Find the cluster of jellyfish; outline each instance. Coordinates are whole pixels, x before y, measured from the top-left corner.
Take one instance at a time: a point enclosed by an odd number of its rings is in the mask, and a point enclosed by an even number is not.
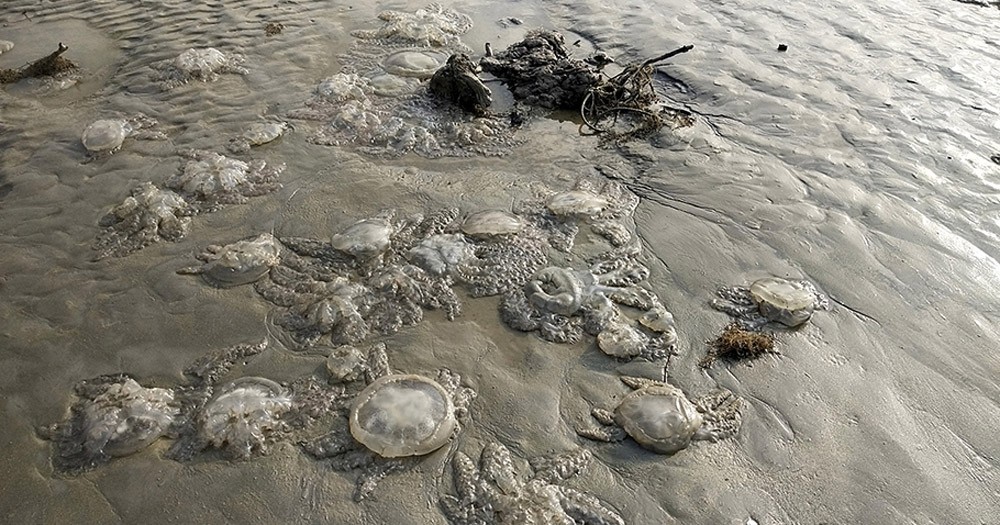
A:
[[[470,116],[429,94],[427,81],[452,53],[469,51],[459,38],[473,26],[470,17],[434,3],[413,13],[387,11],[379,15],[384,24],[377,29],[351,33],[357,40],[343,60],[346,64],[340,73],[321,81],[302,107],[288,113],[287,118],[325,123],[307,137],[311,143],[331,145],[352,145],[369,154],[396,156],[412,152],[428,157],[505,154],[516,141],[511,123],[497,116]],[[269,166],[263,161],[246,161],[209,151],[181,152],[188,160],[177,175],[159,186],[145,180],[131,189],[129,196],[100,219],[101,230],[94,245],[98,258],[124,256],[162,240],[175,242],[186,236],[192,216],[276,190],[283,165]],[[225,74],[245,75],[244,56],[209,47],[188,49],[174,58],[152,64],[155,79],[165,91],[194,81],[211,83]],[[156,130],[156,120],[142,114],[110,116],[93,122],[83,132],[82,141],[91,161],[119,151],[127,139],[163,139],[167,136]],[[227,146],[229,154],[241,154],[282,137],[292,126],[281,119],[248,123],[243,133],[231,138]]]
[[[75,388],[76,399],[66,420],[40,429],[41,436],[55,443],[54,465],[61,473],[80,474],[114,459],[142,451],[162,438],[173,440],[165,456],[183,462],[207,451],[216,451],[230,459],[245,459],[265,453],[278,442],[298,442],[304,452],[348,469],[368,464],[371,474],[360,474],[358,500],[368,495],[380,478],[375,473],[405,458],[426,455],[444,446],[456,432],[475,392],[460,385],[460,377],[444,368],[433,378],[417,374],[398,373],[390,370],[384,344],[374,345],[366,355],[355,347],[342,347],[328,357],[326,382],[309,375],[284,384],[262,377],[245,376],[229,379],[233,368],[254,358],[268,347],[266,342],[238,345],[207,355],[184,370],[189,382],[172,388],[147,387],[122,373],[81,381]]]
[[[594,456],[585,446],[563,455],[530,458],[531,472],[517,471],[508,447],[489,442],[476,460],[446,445],[461,431],[476,394],[446,367],[431,375],[391,370],[384,344],[370,342],[422,321],[426,310],[442,310],[449,321],[461,315],[461,299],[499,296],[499,319],[507,326],[557,344],[576,343],[588,336],[610,359],[664,362],[676,351],[677,334],[673,316],[646,283],[651,271],[641,262],[643,247],[631,219],[639,199],[618,182],[581,180],[573,189],[541,188],[507,210],[444,208],[402,217],[392,209],[345,224],[325,238],[281,237],[268,233],[204,248],[196,264],[177,270],[221,289],[248,285],[276,309],[280,340],[293,350],[326,349],[326,371],[282,383],[263,377],[234,377],[233,370],[265,350],[267,342],[239,345],[207,355],[186,369],[187,382],[172,387],[146,386],[126,374],[110,375],[79,382],[67,419],[38,430],[41,436],[53,442],[55,470],[75,475],[168,440],[167,458],[184,462],[209,453],[242,460],[265,454],[278,443],[292,444],[333,469],[357,473],[356,501],[366,499],[385,475],[417,466],[424,457],[448,450],[455,493],[440,495],[441,512],[454,524],[547,523],[624,524],[619,512],[593,495],[567,487],[564,482],[583,471]],[[308,140],[321,144],[364,146],[366,152],[382,155],[413,153],[428,156],[499,153],[514,143],[509,124],[484,116],[470,116],[436,104],[425,83],[452,53],[467,51],[459,39],[472,25],[467,15],[433,4],[414,13],[386,11],[381,28],[357,32],[343,71],[320,82],[311,98],[288,117],[325,122]],[[207,151],[190,151],[180,171],[159,185],[144,181],[104,217],[96,245],[100,257],[126,255],[162,239],[176,241],[186,234],[190,217],[276,190],[282,168]],[[742,400],[724,389],[693,398],[665,381],[623,376],[621,380],[631,390],[611,408],[593,407],[591,422],[575,430],[585,440],[617,442],[629,439],[652,453],[673,455],[699,440],[715,441],[735,436],[742,420]],[[809,282],[767,278],[745,287],[723,288],[712,305],[750,331],[776,324],[797,328],[828,303]],[[245,74],[242,56],[208,48],[186,50],[178,58],[153,65],[165,90],[193,80],[209,82],[224,74]],[[84,131],[81,142],[94,160],[118,151],[128,139],[163,139],[152,118],[139,114],[97,120]],[[237,155],[279,138],[290,127],[284,122],[257,122],[229,142],[229,152]]]
[[[618,359],[664,359],[673,351],[677,337],[672,315],[645,283],[650,271],[639,261],[642,251],[641,241],[634,235],[630,217],[638,201],[632,193],[616,182],[597,183],[582,179],[575,188],[559,191],[539,188],[536,195],[515,204],[513,210],[481,210],[464,213],[450,207],[399,218],[392,209],[347,225],[327,238],[275,237],[270,232],[224,245],[209,246],[199,257],[201,264],[180,269],[179,273],[200,275],[207,284],[223,288],[251,284],[263,299],[281,308],[275,320],[293,349],[361,343],[373,335],[390,335],[423,319],[424,310],[442,309],[449,320],[461,314],[460,292],[472,297],[501,296],[500,317],[507,326],[559,343],[578,342],[586,333],[595,337],[599,349]],[[585,255],[574,253],[574,242],[581,227],[589,229]],[[574,266],[551,265],[553,254],[580,261]]]
[[[452,9],[433,4],[414,12],[385,11],[378,16],[385,23],[377,29],[351,32],[356,40],[342,59],[345,65],[338,73],[319,82],[310,98],[299,108],[289,113],[290,118],[323,123],[306,138],[314,144],[343,146],[352,145],[371,155],[394,157],[410,153],[432,158],[446,156],[505,155],[517,141],[510,119],[497,115],[470,115],[446,101],[440,100],[429,91],[429,79],[446,64],[451,55],[472,52],[459,38],[473,26],[471,18]]]
[[[462,214],[455,208],[399,218],[392,210],[353,222],[326,239],[280,238],[267,234],[208,248],[198,256],[200,263],[177,272],[199,276],[209,285],[221,288],[253,285],[261,297],[284,310],[279,322],[295,348],[327,348],[326,378],[311,375],[283,384],[259,376],[227,379],[233,366],[262,352],[267,344],[241,345],[204,357],[186,370],[190,382],[173,388],[147,387],[124,375],[106,376],[79,383],[69,419],[41,430],[56,446],[55,466],[64,473],[82,472],[117,457],[136,453],[162,438],[173,440],[166,457],[183,461],[212,450],[237,460],[265,453],[275,442],[297,443],[303,452],[337,470],[357,473],[356,501],[366,499],[385,475],[417,466],[423,457],[442,449],[461,430],[476,394],[446,367],[432,376],[391,371],[384,344],[374,344],[367,353],[359,349],[371,336],[386,335],[419,321],[424,308],[445,308],[450,318],[460,314],[458,286],[470,297],[501,296],[500,317],[510,328],[532,332],[554,343],[576,342],[589,333],[603,352],[616,359],[664,360],[672,351],[677,337],[672,317],[654,293],[642,285],[650,272],[638,261],[642,251],[630,220],[638,199],[618,183],[580,181],[575,188],[558,191],[543,188],[511,210],[481,210]],[[532,459],[535,472],[522,479],[510,463],[510,451],[498,443],[487,444],[478,466],[466,455],[450,450],[456,494],[442,494],[441,509],[453,523],[498,523],[501,515],[583,516],[583,523],[625,523],[618,513],[595,497],[564,486],[563,482],[583,469],[593,456],[585,449],[564,455]],[[629,439],[657,454],[674,454],[698,440],[717,441],[738,433],[743,401],[724,389],[693,398],[669,383],[636,377],[621,377],[632,391],[610,409],[594,407],[592,424],[576,429],[584,439],[611,442]],[[791,325],[803,322],[818,306],[815,290],[801,282],[770,279],[720,293],[730,301],[717,304],[751,323],[764,319]],[[551,253],[583,262],[579,267],[549,265]],[[582,228],[594,234],[585,244],[587,255],[575,253]],[[511,479],[511,487],[491,484],[499,475]],[[559,495],[540,499],[539,492]]]
[[[176,242],[187,235],[191,218],[197,214],[215,211],[228,204],[244,204],[249,198],[273,192],[280,187],[278,180],[285,165],[270,165],[262,160],[245,161],[213,151],[189,150],[179,153],[185,161],[177,173],[160,184],[144,181],[135,185],[125,199],[106,213],[100,220],[101,230],[94,244],[97,259],[126,256],[146,246],[164,240]],[[170,89],[194,80],[205,82],[217,80],[221,74],[245,74],[242,55],[224,53],[214,48],[192,48],[183,52],[174,59],[152,64],[162,87]],[[157,120],[141,113],[131,114],[113,114],[89,124],[82,133],[81,142],[87,152],[89,162],[101,159],[120,151],[128,139],[157,140],[169,138],[157,128]],[[231,138],[227,146],[231,154],[246,153],[250,148],[275,141],[289,129],[288,123],[279,121],[248,122],[243,132]]]

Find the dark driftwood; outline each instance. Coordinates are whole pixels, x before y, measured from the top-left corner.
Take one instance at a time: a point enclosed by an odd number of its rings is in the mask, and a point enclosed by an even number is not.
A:
[[[643,64],[643,66],[652,65],[661,62],[679,54],[685,53],[693,49],[694,45],[687,45],[669,52],[657,57],[650,59],[646,60]]]
[[[79,67],[71,61],[61,56],[64,53],[70,48],[60,42],[56,51],[19,69],[0,69],[0,83],[4,84],[17,82],[23,79],[48,76],[54,76]]]

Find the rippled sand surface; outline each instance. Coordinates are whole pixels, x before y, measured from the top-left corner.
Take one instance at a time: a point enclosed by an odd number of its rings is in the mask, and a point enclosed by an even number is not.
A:
[[[63,419],[76,381],[124,371],[150,384],[177,384],[184,366],[211,350],[265,337],[274,330],[271,309],[247,287],[219,291],[176,272],[207,244],[227,243],[261,232],[321,236],[390,206],[409,212],[454,206],[468,210],[506,207],[536,182],[569,188],[579,176],[601,174],[620,180],[642,199],[635,217],[654,289],[677,319],[681,353],[670,362],[670,380],[690,393],[723,385],[750,402],[736,439],[694,446],[672,457],[655,456],[629,442],[602,446],[579,440],[574,431],[593,405],[608,406],[624,393],[613,363],[590,342],[559,346],[507,330],[497,318],[495,299],[471,300],[454,323],[436,314],[390,338],[393,366],[410,372],[448,366],[479,391],[468,426],[454,445],[472,455],[486,442],[501,441],[523,458],[587,445],[598,459],[573,485],[596,495],[631,523],[991,523],[1000,515],[1000,449],[995,434],[1000,415],[1000,300],[1000,167],[989,158],[1000,153],[1000,9],[953,2],[882,2],[870,5],[725,1],[458,2],[450,6],[473,17],[475,26],[462,40],[477,51],[490,41],[497,50],[521,38],[528,27],[548,27],[628,64],[692,42],[696,48],[659,71],[660,91],[696,114],[695,125],[617,150],[597,150],[594,137],[580,137],[573,120],[545,119],[531,123],[526,142],[505,158],[428,159],[410,156],[388,161],[308,143],[300,130],[251,152],[254,157],[287,164],[279,192],[197,218],[185,240],[155,244],[128,257],[92,262],[98,219],[139,181],[162,182],[181,167],[180,148],[223,150],[229,137],[260,116],[281,115],[305,101],[317,81],[338,72],[353,29],[373,28],[381,8],[416,9],[420,4],[369,5],[311,1],[6,1],[0,8],[0,38],[16,45],[0,57],[0,67],[17,67],[66,43],[86,74],[78,86],[55,93],[37,93],[29,83],[5,87],[0,96],[0,440],[4,445],[0,515],[8,523],[445,523],[436,499],[451,490],[444,456],[432,456],[418,470],[383,480],[373,501],[352,502],[353,477],[331,471],[288,445],[263,458],[235,463],[214,459],[185,464],[162,459],[165,442],[75,478],[52,473],[50,444],[39,439],[34,428]],[[781,357],[702,370],[696,365],[728,319],[708,306],[715,289],[771,275],[808,279],[832,298],[833,310],[817,313],[806,328],[781,336]],[[148,67],[197,45],[246,54],[247,73],[160,91]],[[88,162],[79,136],[88,123],[111,114],[142,112],[158,119],[168,141],[129,140],[115,156]],[[322,358],[273,346],[245,371],[283,381],[322,368]],[[281,34],[265,36],[266,22],[283,23]],[[526,23],[504,28],[497,21],[511,15]]]

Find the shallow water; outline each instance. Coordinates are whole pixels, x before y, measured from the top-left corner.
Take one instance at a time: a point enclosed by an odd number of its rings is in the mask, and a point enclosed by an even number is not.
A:
[[[432,455],[418,470],[382,481],[372,502],[352,503],[353,477],[331,471],[288,445],[248,462],[163,460],[164,442],[73,479],[52,473],[50,447],[33,429],[63,419],[76,381],[124,371],[152,385],[177,384],[184,366],[211,350],[272,335],[272,347],[244,371],[282,381],[322,368],[322,357],[287,351],[275,334],[272,309],[247,286],[221,291],[174,272],[208,244],[227,243],[265,231],[320,237],[389,206],[408,212],[445,207],[505,209],[538,182],[564,189],[582,175],[614,176],[642,198],[635,218],[653,274],[649,283],[677,319],[681,353],[670,362],[670,380],[689,393],[724,386],[750,401],[742,430],[734,440],[694,446],[672,457],[653,456],[630,441],[610,446],[581,441],[573,431],[592,405],[609,406],[624,393],[611,362],[590,343],[555,345],[506,329],[497,319],[495,299],[466,300],[464,314],[451,323],[437,313],[387,339],[394,368],[416,372],[449,366],[479,391],[468,426],[453,446],[473,455],[488,441],[500,441],[523,457],[589,446],[599,460],[573,483],[615,508],[630,523],[989,523],[1000,511],[1000,452],[992,423],[1000,419],[1000,360],[994,350],[1000,335],[1000,188],[991,155],[1000,154],[1000,46],[995,36],[1000,10],[953,2],[881,2],[872,6],[719,2],[456,2],[450,6],[473,17],[474,27],[462,40],[477,51],[488,41],[500,50],[532,27],[547,26],[627,63],[691,43],[696,48],[662,69],[656,80],[665,95],[697,114],[695,124],[616,151],[601,150],[570,121],[547,118],[530,123],[527,141],[506,157],[380,160],[306,142],[305,128],[251,151],[250,156],[287,164],[281,191],[193,219],[189,235],[178,243],[160,242],[122,259],[91,260],[98,219],[138,181],[163,182],[182,166],[179,148],[224,150],[228,138],[262,115],[280,116],[304,102],[318,81],[337,72],[355,29],[378,27],[374,16],[383,8],[414,10],[421,4],[343,5],[314,1],[193,3],[167,0],[143,3],[9,0],[0,10],[0,38],[17,46],[0,57],[0,67],[16,67],[65,43],[86,72],[79,85],[58,93],[36,94],[31,85],[8,86],[0,94],[0,349],[0,437],[5,445],[0,511],[10,523],[222,522],[444,523],[436,499],[450,488],[443,454]],[[808,279],[830,296],[834,307],[797,332],[781,335],[781,357],[744,365],[717,365],[706,372],[696,365],[727,319],[707,305],[717,288],[770,275]],[[195,45],[246,54],[247,73],[160,91],[149,67]],[[88,162],[79,134],[94,119],[139,111],[156,118],[168,141],[128,140],[116,155]],[[280,35],[264,36],[268,20],[285,25]],[[496,21],[509,15],[526,23],[504,28]]]

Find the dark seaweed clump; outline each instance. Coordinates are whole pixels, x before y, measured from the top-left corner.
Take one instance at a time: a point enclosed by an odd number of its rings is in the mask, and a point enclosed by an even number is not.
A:
[[[698,363],[702,367],[707,368],[713,365],[716,360],[723,359],[734,361],[746,361],[756,359],[768,354],[779,354],[774,348],[776,340],[773,334],[746,330],[734,322],[726,326],[718,338],[707,342],[711,348],[708,354]]]

